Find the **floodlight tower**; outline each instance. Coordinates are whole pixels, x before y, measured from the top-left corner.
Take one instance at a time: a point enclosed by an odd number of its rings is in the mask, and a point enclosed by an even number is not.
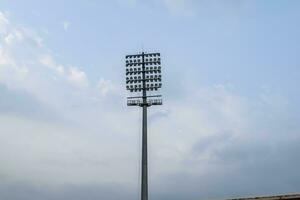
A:
[[[143,53],[132,55],[126,55],[126,89],[131,92],[137,94],[135,96],[127,97],[127,106],[137,106],[142,107],[143,111],[142,128],[142,161],[141,166],[142,170],[141,183],[141,200],[148,200],[148,170],[147,147],[147,108],[153,105],[162,105],[162,100],[161,95],[154,94],[158,89],[162,87],[161,76],[161,64],[160,53]],[[151,93],[151,95],[147,95],[147,93]]]

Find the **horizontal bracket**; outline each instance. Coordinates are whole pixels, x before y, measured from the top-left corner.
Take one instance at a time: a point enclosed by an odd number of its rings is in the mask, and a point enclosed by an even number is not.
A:
[[[162,105],[162,99],[148,99],[146,102],[146,104],[143,103],[143,100],[139,99],[135,100],[128,99],[127,102],[127,106],[138,106],[143,107],[145,105],[149,107],[149,106],[156,105]]]
[[[162,97],[162,95],[148,95],[150,96],[146,96],[146,98],[161,97]],[[137,96],[133,97],[127,97],[127,99],[132,99],[143,98],[143,96]]]

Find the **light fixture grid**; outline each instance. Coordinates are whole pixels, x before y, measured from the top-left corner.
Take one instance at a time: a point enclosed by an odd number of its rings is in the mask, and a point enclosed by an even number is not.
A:
[[[126,89],[130,91],[131,92],[142,92],[143,90],[150,91],[156,91],[162,87],[161,72],[161,63],[160,54],[158,53],[152,53],[148,54],[144,54],[130,55],[126,56]],[[144,77],[146,78],[141,78]],[[145,82],[145,87],[144,85]]]

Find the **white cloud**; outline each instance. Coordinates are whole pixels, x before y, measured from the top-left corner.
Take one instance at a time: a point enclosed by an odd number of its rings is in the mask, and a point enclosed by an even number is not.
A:
[[[18,64],[14,58],[8,53],[10,52],[5,49],[0,47],[0,83],[12,88],[16,88],[20,87],[24,88],[26,87],[24,83],[25,80],[27,80],[30,70],[26,65],[22,64]]]
[[[188,15],[192,15],[194,14],[193,5],[196,3],[192,1],[194,0],[163,0],[164,3],[168,10],[172,12],[172,13],[179,14]]]
[[[102,79],[100,79],[98,83],[98,87],[100,91],[101,95],[105,96],[116,91],[116,86],[111,82],[113,81]]]
[[[55,187],[67,184],[83,185],[92,183],[121,182],[127,182],[131,180],[130,176],[123,172],[130,171],[127,166],[119,167],[117,162],[126,159],[121,157],[122,154],[112,151],[113,145],[122,145],[121,142],[113,141],[113,138],[105,138],[94,135],[81,129],[63,126],[59,123],[39,121],[18,117],[11,115],[0,115],[0,122],[4,125],[0,134],[2,149],[6,149],[6,151],[1,151],[0,156],[1,163],[3,163],[0,168],[5,177],[9,177],[10,181],[30,183],[34,185],[50,185]],[[18,126],[11,126],[15,124]],[[86,134],[81,133],[86,132]]]
[[[38,47],[42,47],[43,46],[43,42],[42,38],[37,35],[34,31],[26,28],[22,26],[17,26],[11,23],[10,22],[8,18],[4,13],[0,12],[0,41],[4,47],[5,44],[6,48],[6,49],[15,47],[17,45],[26,45],[31,46],[29,45],[34,45]]]
[[[69,69],[67,77],[70,82],[71,83],[76,86],[81,87],[81,88],[84,87],[88,86],[88,80],[86,75],[85,72],[78,69],[74,67],[73,67],[69,68]]]
[[[183,9],[186,5],[187,1],[185,0],[164,0],[165,3],[169,9],[174,10],[179,10]]]
[[[124,105],[113,104],[88,105],[87,107],[63,108],[63,118],[72,121],[65,124],[54,122],[33,120],[14,116],[0,115],[0,120],[5,125],[0,135],[2,146],[15,158],[11,159],[3,154],[0,157],[3,164],[0,170],[14,180],[38,185],[42,184],[58,186],[71,184],[80,185],[98,184],[110,182],[131,185],[137,180],[138,158],[139,147],[138,142],[140,131],[137,109],[124,111]],[[159,181],[166,181],[164,176],[186,173],[195,177],[204,176],[205,180],[214,170],[226,177],[226,164],[221,163],[231,159],[230,150],[233,154],[239,151],[236,143],[248,145],[249,140],[255,147],[255,141],[261,139],[260,132],[267,127],[257,128],[258,121],[264,120],[268,112],[263,111],[259,113],[259,118],[254,117],[253,112],[260,109],[243,97],[236,94],[225,86],[214,86],[212,87],[197,87],[181,101],[174,101],[170,100],[164,105],[165,113],[156,115],[157,119],[151,117],[160,111],[153,108],[149,109],[149,151],[151,159],[151,175],[153,185],[159,185]],[[108,94],[113,84],[109,81],[102,79],[99,83],[103,90],[104,94]],[[269,138],[282,137],[279,135],[272,135],[277,129],[267,129]],[[239,167],[241,158],[235,158],[231,163],[234,167]],[[80,71],[74,69],[77,79],[83,79]],[[61,104],[66,105],[71,104],[70,99],[64,98]],[[291,137],[294,135],[285,133],[284,137]],[[276,113],[276,118],[281,119],[280,113]],[[251,148],[242,153],[251,153]],[[88,99],[90,96],[79,98]],[[233,146],[238,149],[229,149]],[[218,181],[218,176],[213,178]],[[20,163],[24,163],[20,169]]]
[[[124,0],[126,1],[122,0],[115,0],[120,4],[125,4],[131,6],[135,6],[137,4],[138,0]]]
[[[66,32],[69,28],[70,28],[71,24],[70,22],[65,20],[65,21],[62,22],[63,28]]]
[[[18,42],[22,41],[24,37],[22,32],[19,30],[15,30],[17,29],[13,30],[11,31],[13,32],[8,33],[6,37],[5,35],[4,42],[8,45],[12,45],[13,42]]]
[[[13,61],[11,59],[6,53],[3,48],[0,48],[0,66],[4,67],[5,66],[10,65],[14,65]]]
[[[6,31],[6,28],[9,24],[9,22],[4,13],[0,11],[0,33],[2,33]]]
[[[51,55],[48,54],[46,55],[41,56],[39,60],[41,64],[45,65],[45,66],[50,68],[51,69],[52,69],[58,73],[59,75],[63,75],[65,70],[63,65],[62,65],[55,63],[55,62]]]
[[[59,105],[61,102],[64,95],[72,93],[75,88],[70,89],[70,85],[75,86],[78,88],[84,88],[88,89],[88,80],[85,72],[73,67],[66,67],[62,64],[56,61],[55,58],[49,49],[43,44],[43,40],[34,30],[12,23],[5,14],[1,13],[1,19],[0,34],[0,83],[1,83],[12,88],[18,88],[35,95],[40,100],[50,105]]]

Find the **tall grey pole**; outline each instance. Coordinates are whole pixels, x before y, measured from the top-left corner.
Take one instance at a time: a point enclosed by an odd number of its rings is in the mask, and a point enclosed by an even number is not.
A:
[[[141,200],[148,200],[148,172],[147,153],[147,100],[146,87],[146,83],[145,78],[146,80],[145,73],[144,55],[144,51],[142,54],[142,68],[143,74],[142,72],[143,84],[143,109],[143,117],[142,126],[143,124],[142,131],[142,164],[141,191]]]

